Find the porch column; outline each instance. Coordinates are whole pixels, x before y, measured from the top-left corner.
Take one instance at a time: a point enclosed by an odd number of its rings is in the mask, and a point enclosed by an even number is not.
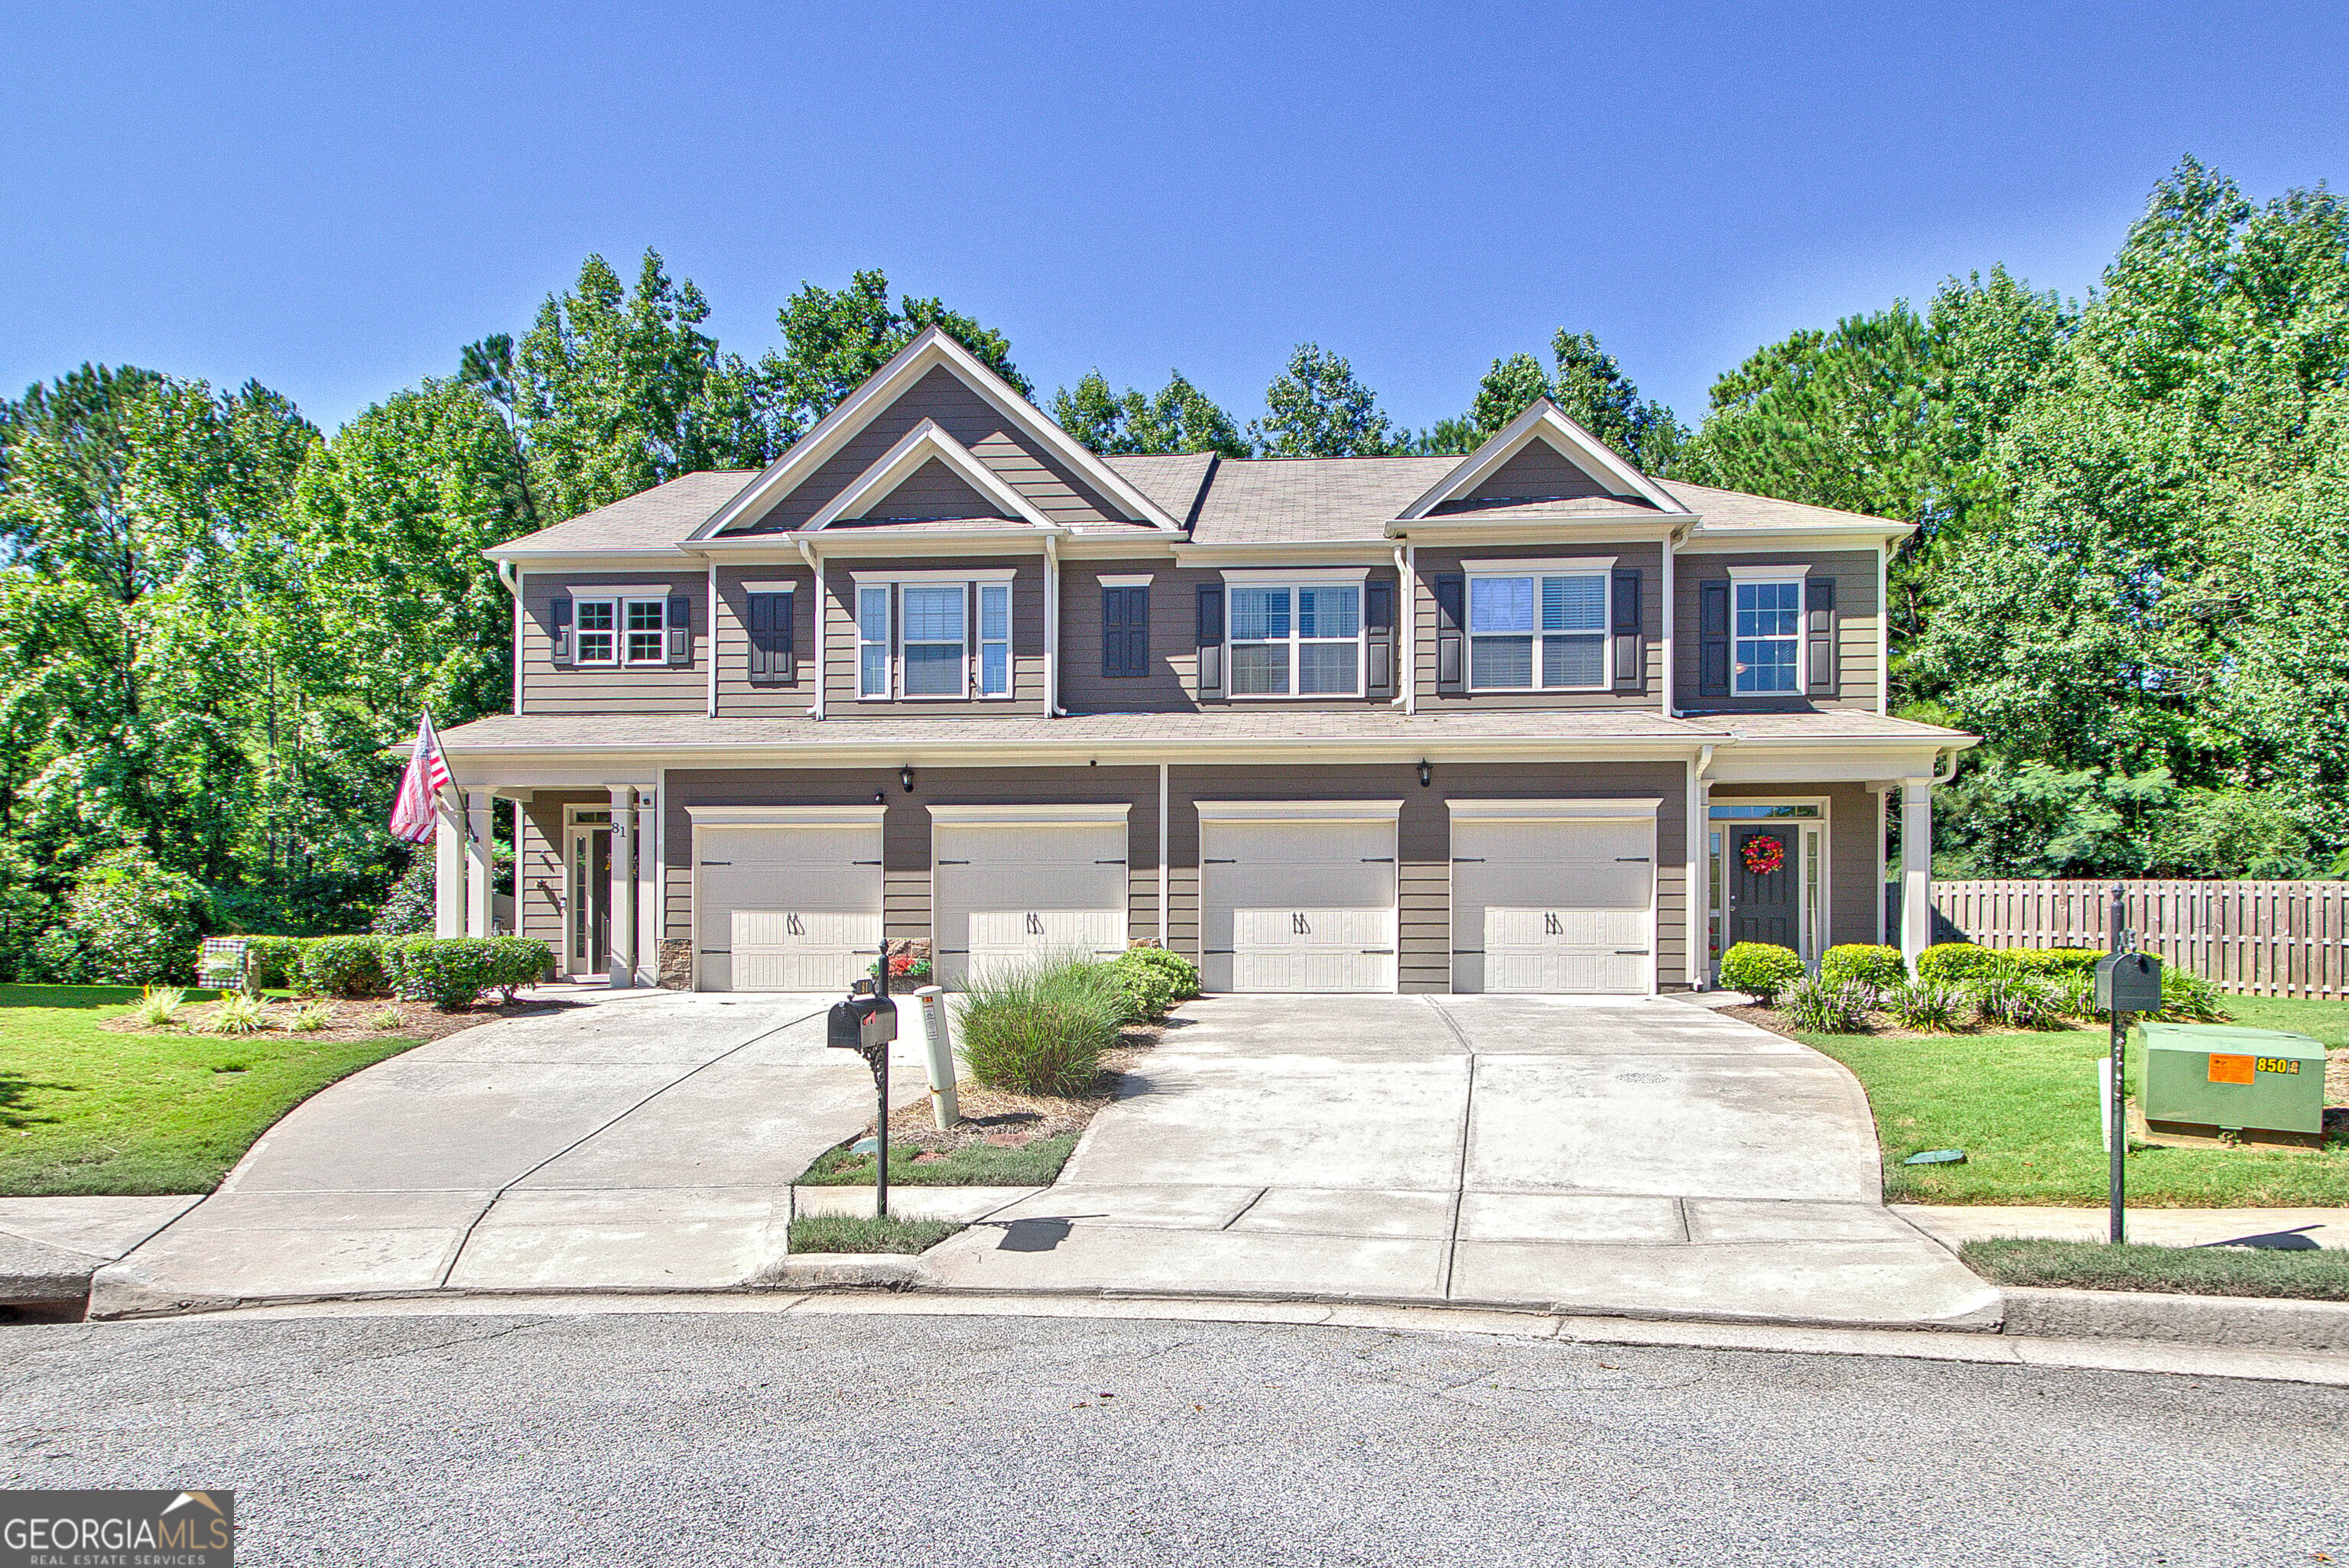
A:
[[[636,837],[631,829],[633,786],[611,785],[607,787],[610,808],[611,838],[607,905],[610,950],[607,955],[607,979],[613,988],[627,988],[634,983],[636,933],[632,850]]]
[[[636,985],[657,986],[658,980],[663,904],[661,881],[663,875],[657,790],[640,788],[636,791],[636,897],[637,941],[635,948]]]
[[[465,792],[466,812],[464,934],[481,938],[491,934],[493,889],[493,850],[494,795],[486,789],[470,789]]]
[[[465,927],[466,860],[464,839],[466,826],[462,799],[458,790],[442,790],[437,798],[437,830],[435,842],[435,936],[444,938],[463,935]]]
[[[1901,779],[1901,952],[1912,969],[1917,956],[1931,943],[1932,924],[1931,880],[1931,779],[1911,778]]]
[[[1688,780],[1685,879],[1687,930],[1686,981],[1692,990],[1702,991],[1710,988],[1712,975],[1711,936],[1713,912],[1712,905],[1709,806],[1712,780],[1702,776],[1711,760],[1709,756],[1690,764]]]

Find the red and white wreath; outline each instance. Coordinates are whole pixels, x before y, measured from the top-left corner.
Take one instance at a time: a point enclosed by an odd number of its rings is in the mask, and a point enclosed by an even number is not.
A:
[[[1753,875],[1766,875],[1778,871],[1784,863],[1785,851],[1783,842],[1775,836],[1758,834],[1748,838],[1744,842],[1743,852],[1745,867]]]

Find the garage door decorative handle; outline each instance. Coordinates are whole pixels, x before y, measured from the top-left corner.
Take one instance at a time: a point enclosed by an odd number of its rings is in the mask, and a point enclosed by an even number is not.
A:
[[[1545,912],[1545,934],[1562,934],[1562,928],[1555,913]]]
[[[1037,913],[1030,912],[1025,917],[1027,934],[1040,935],[1044,934],[1044,928],[1040,917]]]
[[[786,934],[802,935],[805,934],[799,916],[794,913],[786,913]]]
[[[1292,913],[1292,934],[1310,934],[1310,926],[1307,917],[1303,913]]]

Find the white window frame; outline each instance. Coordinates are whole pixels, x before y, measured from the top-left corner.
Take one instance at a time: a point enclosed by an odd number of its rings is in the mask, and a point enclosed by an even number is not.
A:
[[[1729,567],[1731,587],[1730,655],[1733,696],[1765,697],[1804,696],[1807,691],[1805,646],[1806,634],[1805,623],[1807,564]],[[1739,636],[1740,589],[1748,586],[1793,586],[1795,596],[1795,629],[1792,635],[1749,638]],[[1746,671],[1745,662],[1739,657],[1739,645],[1749,642],[1791,643],[1794,683],[1790,687],[1765,690],[1744,686],[1741,681]]]
[[[871,572],[851,573],[852,623],[855,634],[858,701],[864,702],[1010,701],[1016,681],[1013,628],[1016,568],[975,570]],[[908,694],[905,688],[903,589],[954,587],[963,594],[963,631],[958,688],[952,692]],[[866,689],[865,654],[877,641],[865,635],[865,595],[881,594],[883,666],[881,690]],[[1003,649],[1004,684],[1000,691],[985,690],[983,662],[988,647]],[[984,636],[984,616],[989,593],[1002,594],[1003,636]]]
[[[1463,633],[1465,643],[1467,688],[1471,693],[1601,692],[1612,689],[1609,655],[1612,635],[1613,569],[1616,558],[1464,562]],[[1532,643],[1528,684],[1494,685],[1476,681],[1475,597],[1478,582],[1528,579],[1532,585],[1533,624],[1526,635]],[[1589,576],[1599,579],[1602,620],[1598,630],[1549,634],[1541,627],[1544,579]],[[1549,685],[1544,680],[1546,640],[1552,635],[1595,638],[1599,645],[1599,679],[1593,683]],[[1485,634],[1488,635],[1514,635],[1517,634]]]
[[[624,648],[624,635],[622,602],[616,595],[573,595],[573,665],[619,667]],[[591,633],[586,629],[585,611],[590,606],[600,606],[610,611],[612,620],[609,627]],[[609,652],[600,656],[589,656],[585,638],[591,634],[609,638]]]
[[[912,702],[967,699],[970,693],[974,649],[971,586],[966,583],[900,583],[895,592],[897,668],[901,699]],[[951,594],[956,606],[957,636],[953,638],[915,638],[910,635],[905,597],[908,591]],[[915,647],[956,647],[957,655],[951,665],[957,677],[954,690],[916,693],[905,687],[912,667],[910,654]]]
[[[618,597],[618,632],[622,640],[623,665],[629,666],[665,665],[667,662],[668,626],[667,620],[667,599],[666,595],[657,597],[625,595]],[[632,641],[645,630],[630,625],[631,616],[637,607],[652,605],[656,623],[650,630],[656,651],[652,657],[638,658],[633,651]]]
[[[1227,693],[1233,701],[1315,701],[1363,697],[1367,640],[1366,610],[1368,568],[1330,571],[1272,572],[1226,571],[1225,657]],[[1355,628],[1352,637],[1302,636],[1296,594],[1299,589],[1350,589],[1354,592]],[[1348,692],[1299,692],[1299,648],[1308,645],[1330,645],[1351,642],[1353,648],[1353,685]],[[1231,595],[1240,590],[1279,592],[1288,594],[1288,636],[1278,639],[1239,639],[1233,634],[1238,619]],[[1249,693],[1237,690],[1236,649],[1240,646],[1283,645],[1287,648],[1287,691]]]

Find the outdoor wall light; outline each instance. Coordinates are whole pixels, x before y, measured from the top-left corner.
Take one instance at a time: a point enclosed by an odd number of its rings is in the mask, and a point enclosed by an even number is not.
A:
[[[1431,780],[1431,763],[1423,758],[1418,765],[1418,775],[1420,786],[1423,788],[1429,787]]]
[[[899,779],[905,791],[910,793],[915,788],[913,771],[909,766],[903,766],[899,771]]]
[[[885,804],[885,797],[884,790],[876,789],[874,799],[874,804]]]

